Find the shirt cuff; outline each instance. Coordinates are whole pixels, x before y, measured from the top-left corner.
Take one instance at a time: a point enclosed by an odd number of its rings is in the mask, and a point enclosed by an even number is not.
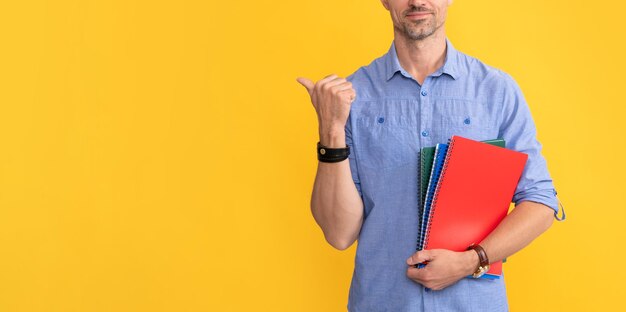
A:
[[[559,211],[558,201],[554,190],[541,190],[543,191],[523,192],[515,195],[513,200],[516,206],[524,201],[530,201],[539,203],[544,205],[554,210],[555,216]]]

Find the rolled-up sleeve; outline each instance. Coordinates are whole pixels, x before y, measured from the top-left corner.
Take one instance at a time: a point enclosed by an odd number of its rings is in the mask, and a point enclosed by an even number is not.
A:
[[[536,128],[528,106],[521,90],[513,78],[508,74],[501,72],[505,77],[505,81],[506,85],[504,89],[503,100],[503,107],[500,126],[500,137],[505,140],[507,148],[528,154],[528,159],[513,198],[513,202],[517,205],[524,201],[531,201],[543,204],[551,208],[558,214],[558,203],[554,186],[547,168],[547,163],[541,152],[542,147],[537,138]]]

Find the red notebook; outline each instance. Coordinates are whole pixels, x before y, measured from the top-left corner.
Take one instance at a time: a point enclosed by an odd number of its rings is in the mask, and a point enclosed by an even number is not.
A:
[[[446,249],[456,251],[464,251],[472,243],[480,243],[488,234],[492,232],[506,215],[513,196],[527,160],[527,155],[523,153],[472,140],[457,136],[453,136],[450,142],[448,151],[433,199],[424,245],[424,249]],[[487,274],[496,276],[500,276],[502,272],[502,262],[496,262],[491,265]]]

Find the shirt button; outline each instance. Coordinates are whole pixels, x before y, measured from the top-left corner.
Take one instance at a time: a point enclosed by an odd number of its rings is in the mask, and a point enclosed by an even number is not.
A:
[[[378,119],[378,123],[383,123],[384,122],[384,118],[383,117],[379,117]]]
[[[430,133],[426,130],[425,130],[421,132],[421,134],[423,137],[427,137],[429,134]]]
[[[469,125],[470,123],[470,118],[469,117],[464,120],[464,124]]]
[[[428,91],[422,90],[421,93],[422,96],[427,96],[428,93],[426,92]]]

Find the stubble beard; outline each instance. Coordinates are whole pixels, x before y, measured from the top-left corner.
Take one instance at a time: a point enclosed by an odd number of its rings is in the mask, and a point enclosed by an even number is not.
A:
[[[408,38],[412,40],[420,41],[434,34],[441,25],[436,25],[436,21],[433,15],[431,18],[414,21],[401,21],[401,27],[396,27],[396,29],[402,32]],[[419,27],[423,25],[423,27]]]

